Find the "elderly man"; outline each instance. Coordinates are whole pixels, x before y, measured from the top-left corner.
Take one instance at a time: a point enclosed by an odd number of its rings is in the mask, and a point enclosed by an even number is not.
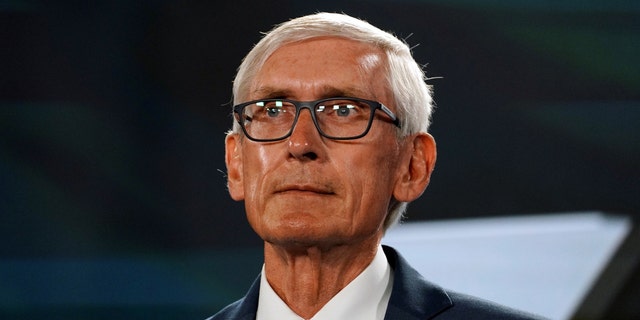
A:
[[[261,275],[244,298],[224,309],[209,319],[475,319],[528,319],[534,317],[486,301],[447,291],[423,279],[394,249],[382,246],[381,241],[386,229],[398,221],[408,203],[419,197],[427,186],[436,161],[435,140],[427,133],[432,106],[430,87],[426,85],[424,72],[414,60],[407,45],[392,35],[358,19],[342,14],[319,13],[291,20],[278,26],[264,37],[243,60],[234,82],[234,129],[226,136],[226,159],[229,192],[234,200],[244,201],[249,224],[264,241],[264,265]]]

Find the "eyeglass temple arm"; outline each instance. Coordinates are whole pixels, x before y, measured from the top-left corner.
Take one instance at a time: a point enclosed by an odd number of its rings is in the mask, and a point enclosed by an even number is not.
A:
[[[388,108],[384,105],[385,104],[380,103],[380,109],[391,118],[392,122],[399,128],[401,127],[400,122],[396,115]]]

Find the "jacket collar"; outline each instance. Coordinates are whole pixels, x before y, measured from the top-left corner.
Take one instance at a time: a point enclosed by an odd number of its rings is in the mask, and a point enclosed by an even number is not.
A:
[[[444,289],[426,280],[413,268],[409,264],[395,249],[382,245],[388,261],[393,270],[394,276],[394,281],[393,288],[385,316],[385,319],[430,319],[454,305]],[[247,320],[256,318],[259,293],[260,279],[260,275],[254,282],[245,297],[236,303],[234,315],[233,319]]]

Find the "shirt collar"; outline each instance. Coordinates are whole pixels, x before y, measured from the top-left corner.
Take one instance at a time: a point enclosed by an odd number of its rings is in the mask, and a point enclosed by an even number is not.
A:
[[[341,319],[360,320],[383,319],[387,308],[393,285],[393,273],[380,245],[373,260],[367,268],[344,288],[339,292],[313,316],[311,320]],[[261,280],[257,316],[256,320],[304,320],[287,306],[268,283],[263,266]]]

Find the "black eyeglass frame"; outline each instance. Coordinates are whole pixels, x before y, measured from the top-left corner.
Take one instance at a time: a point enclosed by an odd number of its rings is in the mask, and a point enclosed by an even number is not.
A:
[[[249,101],[233,106],[233,112],[237,115],[235,118],[247,138],[253,141],[260,142],[273,142],[283,140],[291,136],[296,125],[302,109],[309,109],[314,124],[320,135],[326,138],[334,140],[354,140],[364,137],[369,131],[372,125],[376,110],[380,110],[385,113],[396,127],[401,128],[400,121],[393,111],[380,102],[376,101],[353,97],[339,96],[310,101],[300,101],[288,99],[262,99]],[[315,111],[315,107],[323,102],[332,100],[350,100],[368,104],[371,110],[367,126],[363,133],[355,136],[345,137],[337,137],[326,134],[319,126]],[[245,107],[260,102],[274,102],[276,101],[287,102],[295,106],[296,110],[295,116],[289,131],[281,137],[268,139],[258,139],[253,137],[247,132],[242,119],[242,112]]]

